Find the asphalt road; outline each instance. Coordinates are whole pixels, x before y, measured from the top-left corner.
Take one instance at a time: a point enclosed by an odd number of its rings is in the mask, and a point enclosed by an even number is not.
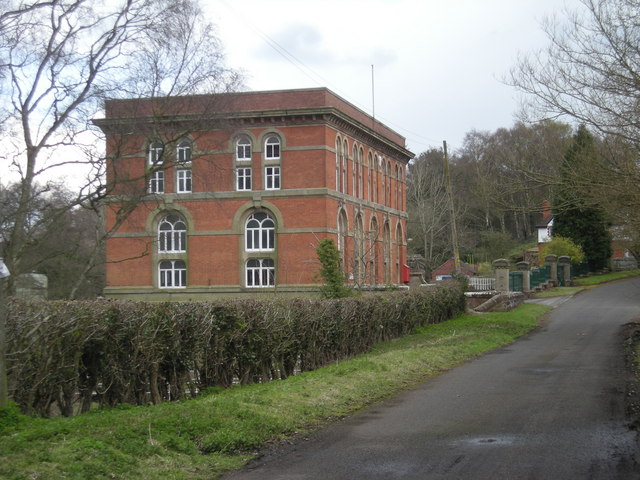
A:
[[[621,325],[640,316],[640,278],[600,287],[573,297],[557,306],[546,323],[537,331],[507,347],[499,349],[458,367],[384,403],[322,430],[308,439],[266,455],[242,471],[224,478],[236,480],[283,480],[320,479],[324,480],[431,479],[640,479],[640,470],[633,457],[639,457],[636,434],[626,427],[623,402],[623,364],[621,354]]]

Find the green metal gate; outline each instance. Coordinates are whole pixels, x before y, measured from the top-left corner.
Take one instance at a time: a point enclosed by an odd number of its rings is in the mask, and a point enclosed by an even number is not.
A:
[[[514,292],[522,292],[524,287],[523,276],[525,272],[519,271],[513,271],[509,273],[509,291]]]
[[[542,284],[551,279],[551,269],[550,265],[545,265],[535,269],[531,270],[530,281],[530,287],[533,291],[537,286]]]

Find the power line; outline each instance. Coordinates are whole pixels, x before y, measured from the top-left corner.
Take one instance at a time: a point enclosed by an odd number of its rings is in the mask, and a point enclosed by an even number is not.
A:
[[[321,87],[325,86],[331,89],[354,105],[366,112],[369,108],[352,100],[336,86],[302,61],[280,44],[274,39],[264,32],[245,15],[234,8],[225,0],[219,1],[230,11],[248,25],[251,30],[256,34],[268,45],[286,60],[311,80]],[[378,117],[384,124],[411,135],[413,143],[427,147],[431,147],[438,142],[434,139],[412,131],[382,117]],[[373,71],[374,65],[371,65],[372,79],[372,102],[375,102],[373,87]],[[372,103],[372,117],[376,120],[375,111],[375,103]],[[430,143],[425,143],[415,140],[420,139]]]

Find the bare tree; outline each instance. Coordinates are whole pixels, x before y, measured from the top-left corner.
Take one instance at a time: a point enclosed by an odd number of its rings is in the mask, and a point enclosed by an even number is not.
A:
[[[539,52],[523,56],[512,70],[509,82],[529,96],[527,105],[541,118],[567,116],[587,125],[604,134],[611,134],[625,138],[638,145],[640,141],[640,112],[637,107],[640,100],[640,4],[635,0],[581,0],[584,10],[566,13],[565,22],[550,18],[542,25],[549,39],[549,47]]]
[[[419,155],[410,165],[407,180],[407,203],[409,214],[408,235],[412,240],[412,250],[423,255],[428,269],[432,269],[444,261],[451,253],[449,237],[450,227],[449,201],[447,196],[443,166],[444,157],[442,151],[434,148]]]
[[[570,180],[576,188],[586,193],[585,197],[606,209],[606,213],[635,245],[640,245],[640,232],[635,212],[640,208],[637,193],[637,181],[640,176],[638,157],[640,153],[640,30],[640,4],[635,0],[581,0],[583,8],[579,11],[567,12],[565,18],[547,20],[543,26],[549,40],[547,49],[521,57],[511,72],[508,82],[524,92],[527,110],[536,118],[565,117],[587,126],[603,147],[598,161],[579,166]]]
[[[206,22],[196,0],[131,0],[119,2],[99,2],[95,0],[44,0],[27,3],[17,0],[5,0],[0,18],[0,122],[10,139],[0,152],[1,164],[19,178],[20,189],[15,220],[2,248],[13,278],[28,267],[23,261],[29,248],[29,207],[37,193],[35,186],[40,178],[62,175],[66,168],[81,166],[86,169],[86,180],[75,198],[69,200],[67,208],[96,201],[109,192],[110,185],[105,182],[105,154],[95,148],[95,135],[103,135],[89,120],[101,109],[105,98],[132,97],[157,97],[198,93],[210,93],[233,90],[239,86],[239,75],[223,67],[221,50],[212,25]],[[120,213],[124,214],[132,209],[123,208]]]

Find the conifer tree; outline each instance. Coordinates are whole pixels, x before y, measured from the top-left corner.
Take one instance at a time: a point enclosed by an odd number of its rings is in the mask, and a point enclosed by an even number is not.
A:
[[[573,138],[573,142],[565,155],[561,171],[562,179],[555,201],[553,235],[568,238],[581,247],[591,270],[595,271],[606,267],[612,254],[611,239],[608,222],[601,208],[589,200],[588,196],[583,194],[579,186],[581,182],[576,177],[582,169],[584,163],[593,162],[597,154],[594,138],[584,125],[581,125]]]

